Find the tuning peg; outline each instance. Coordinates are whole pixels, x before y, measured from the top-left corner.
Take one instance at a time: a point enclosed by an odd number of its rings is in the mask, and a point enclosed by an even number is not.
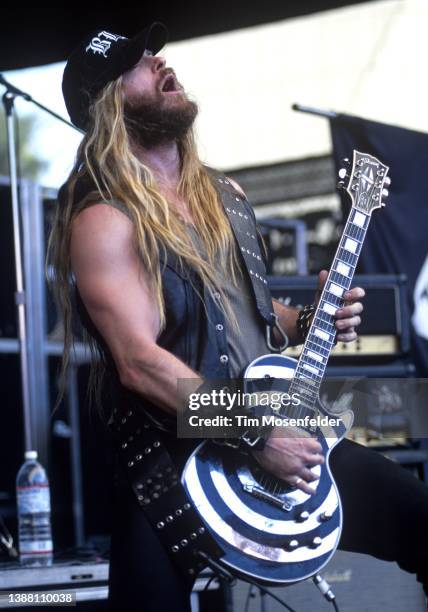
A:
[[[339,178],[343,179],[347,177],[348,176],[347,171],[345,168],[341,168],[338,172],[338,174]]]
[[[345,189],[345,184],[343,180],[339,180],[341,181],[338,181],[337,186],[338,189]]]
[[[349,158],[344,158],[343,161],[346,165],[350,165],[350,163],[351,163]]]
[[[384,188],[383,190],[382,188],[382,195],[383,197],[387,197],[389,195],[389,191],[388,190]]]
[[[388,186],[391,184],[391,179],[387,176],[386,178],[385,176],[384,183],[387,187]]]

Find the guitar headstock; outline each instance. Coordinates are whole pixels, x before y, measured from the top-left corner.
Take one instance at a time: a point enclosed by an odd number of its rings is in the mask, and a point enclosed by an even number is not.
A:
[[[387,175],[389,167],[381,163],[378,159],[371,155],[354,150],[353,155],[352,167],[349,172],[349,168],[351,164],[349,159],[345,159],[344,162],[348,167],[339,170],[339,180],[338,187],[346,190],[350,196],[354,207],[364,213],[370,215],[373,210],[380,207],[385,206],[385,200],[388,195],[388,190],[385,188],[390,185],[391,181]]]

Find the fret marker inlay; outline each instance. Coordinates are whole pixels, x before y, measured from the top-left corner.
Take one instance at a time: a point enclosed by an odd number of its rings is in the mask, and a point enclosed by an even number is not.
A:
[[[334,283],[330,283],[329,291],[338,297],[342,297],[344,290],[344,288],[343,288],[338,285]]]
[[[303,367],[305,369],[310,372],[314,374],[318,374],[319,371],[318,368],[312,366],[308,364],[304,364]]]
[[[344,247],[347,250],[354,254],[356,253],[358,245],[358,243],[354,240],[348,237],[345,242]]]
[[[339,261],[336,268],[337,272],[345,276],[349,276],[350,270],[350,266],[349,266],[344,263],[340,261]]]
[[[337,309],[336,307],[331,304],[327,302],[326,301],[323,305],[323,309],[327,314],[334,315]]]
[[[322,356],[314,352],[309,350],[307,353],[308,356],[318,362],[323,363],[323,361],[324,361]]]
[[[327,341],[330,340],[330,334],[321,330],[317,328],[316,327],[314,334],[315,332],[315,335],[322,339]]]
[[[363,213],[356,211],[355,212],[353,220],[353,223],[358,226],[364,229],[366,217]]]

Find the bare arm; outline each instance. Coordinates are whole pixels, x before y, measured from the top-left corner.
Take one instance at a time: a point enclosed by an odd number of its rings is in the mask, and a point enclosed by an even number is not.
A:
[[[181,378],[193,378],[202,380],[194,371],[171,353],[158,346],[156,342],[160,326],[159,311],[146,274],[136,250],[132,223],[122,212],[108,205],[100,203],[90,206],[77,215],[72,225],[71,250],[72,268],[81,297],[92,320],[110,349],[123,385],[131,390],[141,394],[170,414],[175,412],[182,398],[177,398],[177,380]]]
[[[288,337],[290,346],[294,346],[301,343],[297,330],[296,323],[299,312],[299,309],[294,307],[284,305],[283,303],[275,299],[272,300],[275,313],[278,317],[278,321],[283,330],[285,331]],[[277,340],[281,342],[281,336],[277,334]],[[275,329],[274,333],[278,333]]]

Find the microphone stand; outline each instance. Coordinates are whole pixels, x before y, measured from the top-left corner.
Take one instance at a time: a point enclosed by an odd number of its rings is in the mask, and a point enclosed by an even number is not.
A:
[[[33,450],[32,443],[30,393],[29,387],[28,354],[26,323],[26,296],[23,279],[23,272],[21,238],[21,228],[19,200],[14,120],[14,103],[16,97],[21,97],[27,101],[31,102],[44,111],[77,130],[83,134],[84,132],[59,115],[33,99],[30,95],[12,85],[0,73],[0,83],[6,87],[6,91],[2,97],[6,118],[9,169],[13,220],[14,247],[16,284],[15,301],[17,307],[18,337],[21,371],[21,380],[23,407],[24,437],[25,451]]]
[[[338,114],[336,111],[316,108],[303,105],[296,103],[294,103],[291,108],[295,111],[316,115],[327,118],[337,118]]]

